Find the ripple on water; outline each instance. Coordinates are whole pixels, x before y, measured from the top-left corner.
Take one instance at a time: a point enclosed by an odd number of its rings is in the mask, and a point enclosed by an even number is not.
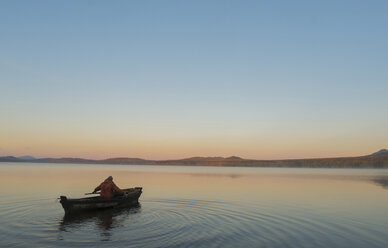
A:
[[[142,200],[139,206],[128,209],[101,211],[83,215],[62,217],[63,213],[58,204],[51,199],[33,199],[24,198],[10,202],[2,201],[0,212],[0,236],[3,245],[22,246],[28,247],[33,246],[102,246],[106,240],[116,247],[250,247],[254,246],[283,247],[335,247],[346,246],[361,247],[371,245],[375,247],[385,247],[387,240],[381,231],[366,226],[362,223],[347,219],[332,219],[314,214],[314,212],[302,211],[296,206],[287,206],[287,211],[281,211],[270,205],[252,205],[229,202],[197,200],[179,200],[157,199]]]

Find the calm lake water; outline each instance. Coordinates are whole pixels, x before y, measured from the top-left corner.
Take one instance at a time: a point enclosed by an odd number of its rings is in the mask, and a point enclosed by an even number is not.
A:
[[[96,247],[100,246],[121,247],[382,247],[388,247],[388,170],[350,169],[290,169],[268,168],[233,168],[162,166],[75,165],[0,163],[0,247]],[[64,217],[64,212],[57,198],[61,195],[72,197],[83,197],[85,192],[90,192],[109,175],[113,176],[117,185],[122,188],[143,186],[143,194],[140,199],[140,205],[129,209],[101,211],[71,218]]]

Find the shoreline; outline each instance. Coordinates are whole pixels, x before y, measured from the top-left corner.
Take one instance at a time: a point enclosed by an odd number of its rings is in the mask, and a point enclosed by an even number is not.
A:
[[[15,163],[43,163],[66,164],[84,164],[107,165],[117,165],[162,166],[186,166],[225,167],[236,167],[259,168],[343,168],[363,168],[388,169],[388,154],[384,154],[382,155],[371,155],[356,157],[324,158],[312,159],[296,159],[274,160],[260,160],[244,159],[236,157],[225,158],[217,157],[210,157],[206,158],[200,157],[176,160],[148,160],[136,158],[113,158],[101,160],[94,160],[78,158],[43,158],[39,159],[25,160],[15,157],[10,156],[4,157],[0,157],[0,163],[4,162]]]

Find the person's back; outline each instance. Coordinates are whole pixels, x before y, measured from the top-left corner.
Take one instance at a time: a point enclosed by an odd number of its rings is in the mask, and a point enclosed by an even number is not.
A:
[[[113,179],[111,176],[109,177],[97,187],[95,188],[94,193],[100,190],[100,196],[104,198],[111,198],[115,196],[117,194],[122,195],[124,192],[118,187],[114,184]]]

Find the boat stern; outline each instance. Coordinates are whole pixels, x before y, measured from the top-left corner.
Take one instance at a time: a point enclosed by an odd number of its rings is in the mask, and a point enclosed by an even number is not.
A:
[[[68,205],[68,200],[66,196],[60,196],[60,202],[62,206],[65,211],[65,213],[68,212],[70,212],[70,208],[71,208],[69,204]]]

